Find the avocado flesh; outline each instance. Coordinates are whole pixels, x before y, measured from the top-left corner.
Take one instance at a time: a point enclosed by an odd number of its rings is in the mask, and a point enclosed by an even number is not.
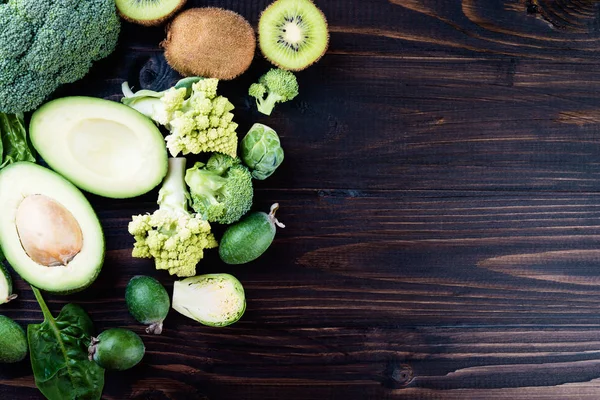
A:
[[[4,266],[0,262],[0,305],[8,302],[18,297],[12,293],[12,281],[10,276],[8,272]]]
[[[61,293],[70,293],[84,289],[96,279],[102,267],[105,252],[104,235],[96,214],[83,194],[75,186],[59,175],[41,166],[27,162],[17,162],[0,171],[0,207],[3,211],[3,217],[0,221],[0,244],[7,260],[21,277],[32,285],[48,292]],[[64,207],[72,216],[81,230],[82,236],[81,249],[64,265],[49,266],[41,264],[30,257],[23,247],[17,226],[17,213],[24,200],[35,195],[43,195]]]
[[[50,167],[82,189],[101,196],[113,198],[126,198],[135,197],[150,191],[162,181],[167,171],[167,153],[163,136],[155,125],[150,119],[129,107],[116,102],[96,98],[76,96],[57,99],[45,104],[33,114],[30,125],[30,137],[34,147]]]

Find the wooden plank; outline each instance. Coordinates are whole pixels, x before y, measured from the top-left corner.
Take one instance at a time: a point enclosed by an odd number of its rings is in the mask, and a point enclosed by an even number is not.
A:
[[[600,36],[597,1],[519,0],[491,1],[375,0],[317,2],[328,17],[332,34],[329,53],[318,64],[298,74],[302,94],[290,103],[279,105],[271,117],[260,116],[245,91],[269,66],[259,54],[249,72],[233,82],[222,82],[220,90],[234,102],[241,135],[255,122],[267,123],[281,134],[287,160],[271,179],[257,183],[255,209],[266,210],[273,201],[281,202],[280,218],[286,224],[268,253],[257,262],[237,267],[224,267],[213,250],[200,265],[198,272],[231,272],[243,281],[249,299],[247,315],[236,325],[222,329],[206,328],[172,311],[159,338],[142,334],[148,350],[144,363],[127,373],[107,373],[106,399],[407,399],[596,399],[600,377],[599,330],[600,193],[598,124],[600,120]],[[78,302],[90,313],[99,330],[120,326],[144,333],[126,310],[123,297],[127,281],[137,273],[159,277],[171,292],[173,279],[155,271],[151,261],[130,258],[132,239],[125,229],[132,214],[154,211],[155,191],[134,200],[112,200],[89,196],[102,221],[108,244],[107,262],[98,281],[85,292],[66,297],[46,296],[53,312],[68,302]],[[144,28],[124,23],[120,46],[112,56],[96,65],[85,80],[62,88],[55,96],[75,94],[98,96],[118,101],[121,82],[127,80],[135,87],[163,90],[179,79],[161,57],[162,28]],[[27,361],[0,370],[0,399],[40,399]],[[24,324],[41,321],[41,313],[25,282],[16,279],[19,300],[2,307],[2,313]],[[207,1],[188,4],[221,6],[242,13],[256,26],[260,12],[270,1]]]

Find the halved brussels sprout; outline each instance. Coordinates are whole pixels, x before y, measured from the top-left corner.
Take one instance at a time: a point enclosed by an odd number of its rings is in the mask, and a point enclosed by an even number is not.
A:
[[[240,151],[243,162],[247,165],[251,172],[253,177],[258,180],[263,180],[270,176],[284,160],[284,152],[280,144],[280,140],[276,132],[272,128],[256,122],[241,141]]]
[[[200,323],[208,326],[219,327],[230,325],[238,321],[244,313],[246,308],[245,294],[242,284],[232,275],[223,273],[219,274],[207,274],[188,278],[174,283],[172,307],[178,312]]]

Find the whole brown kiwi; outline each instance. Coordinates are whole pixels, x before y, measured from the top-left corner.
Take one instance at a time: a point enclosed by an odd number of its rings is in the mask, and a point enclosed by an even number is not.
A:
[[[160,44],[165,50],[165,57],[170,66],[184,76],[200,76],[228,80],[236,78],[248,69],[253,59],[256,46],[256,39],[254,30],[247,20],[240,15],[232,11],[214,7],[190,8],[177,15],[167,27],[167,38]]]

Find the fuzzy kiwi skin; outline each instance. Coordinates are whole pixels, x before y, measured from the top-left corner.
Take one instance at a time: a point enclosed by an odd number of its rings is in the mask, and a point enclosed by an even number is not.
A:
[[[309,67],[319,61],[325,54],[328,49],[330,37],[329,33],[328,24],[326,17],[320,8],[316,6],[312,0],[307,0],[313,4],[325,21],[325,25],[327,29],[327,34],[325,47],[320,55],[310,63],[304,66],[297,68],[289,67],[280,63],[275,59],[271,57],[263,51],[263,47],[260,42],[260,27],[263,20],[263,16],[270,8],[274,6],[277,1],[275,1],[262,11],[259,20],[259,29],[258,27],[259,35],[259,45],[261,52],[266,59],[278,68],[295,72],[303,70]]]
[[[149,20],[143,20],[132,18],[125,14],[119,9],[118,10],[119,16],[123,19],[128,22],[137,24],[148,27],[153,26],[158,26],[162,24],[168,20],[180,10],[187,2],[187,0],[181,0],[179,4],[172,10],[167,14],[160,18]]]
[[[165,50],[165,58],[171,67],[184,76],[199,76],[224,80],[234,79],[246,71],[250,66],[254,57],[256,46],[256,36],[253,28],[245,18],[232,11],[214,7],[199,7],[185,10],[176,16],[169,24],[167,28],[167,38],[160,44]]]

